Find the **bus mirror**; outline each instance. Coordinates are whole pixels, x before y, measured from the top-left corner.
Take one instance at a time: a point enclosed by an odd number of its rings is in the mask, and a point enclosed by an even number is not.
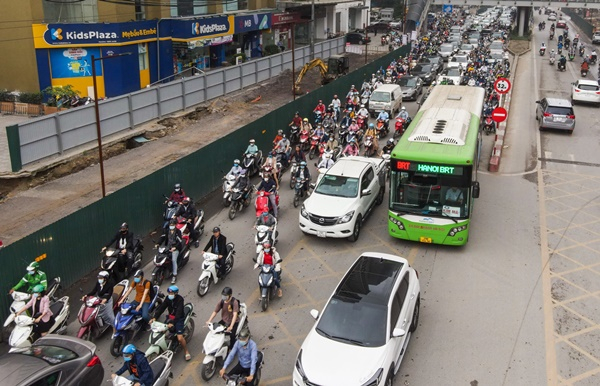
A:
[[[473,198],[479,198],[480,192],[480,185],[478,181],[474,181],[476,182],[473,182],[473,187],[472,192]]]

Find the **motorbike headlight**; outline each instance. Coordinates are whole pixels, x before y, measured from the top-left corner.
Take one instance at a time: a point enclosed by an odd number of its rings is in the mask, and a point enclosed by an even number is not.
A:
[[[355,211],[350,211],[343,216],[338,219],[337,224],[341,224],[346,223],[352,220],[353,214],[354,216]]]
[[[308,213],[306,210],[304,205],[303,205],[300,212],[301,216],[307,219],[309,218]]]

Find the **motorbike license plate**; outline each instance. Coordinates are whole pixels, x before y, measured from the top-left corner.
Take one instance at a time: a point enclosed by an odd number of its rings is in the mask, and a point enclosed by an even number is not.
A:
[[[419,239],[420,242],[425,243],[432,243],[432,238],[428,237],[422,237],[422,235]]]
[[[326,238],[326,232],[321,231],[317,231],[317,236],[321,238]]]

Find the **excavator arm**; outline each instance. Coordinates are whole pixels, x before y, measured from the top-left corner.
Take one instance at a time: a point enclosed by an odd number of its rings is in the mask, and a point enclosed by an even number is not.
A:
[[[315,67],[318,67],[322,77],[325,81],[327,78],[328,67],[321,59],[317,58],[312,60],[303,66],[299,73],[296,81],[294,84],[294,90],[297,95],[301,94],[300,85],[301,82],[306,73],[311,69]]]

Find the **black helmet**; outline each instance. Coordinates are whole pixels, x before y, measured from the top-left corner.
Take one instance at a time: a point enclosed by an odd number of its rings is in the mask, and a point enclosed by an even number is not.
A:
[[[128,229],[128,225],[125,221],[124,223],[122,223],[120,228],[123,229]]]
[[[142,270],[138,269],[134,274],[134,277],[144,277],[144,274]]]
[[[229,296],[233,295],[232,294],[232,289],[229,287],[224,287],[222,291],[222,295]]]
[[[172,218],[169,222],[170,225],[175,225],[177,224],[177,220],[173,219]]]

